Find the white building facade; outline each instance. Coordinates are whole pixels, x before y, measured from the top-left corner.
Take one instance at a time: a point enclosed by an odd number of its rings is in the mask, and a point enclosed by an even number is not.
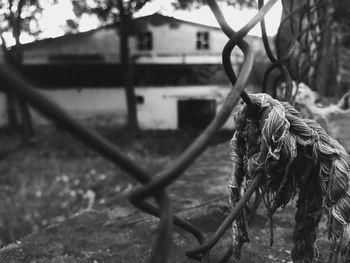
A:
[[[140,128],[145,129],[176,129],[194,125],[202,128],[207,125],[219,109],[230,88],[221,65],[221,52],[228,39],[219,28],[188,22],[157,14],[135,19],[130,31],[129,48],[134,72],[133,76],[137,100],[137,111]],[[109,123],[125,124],[127,111],[125,93],[123,87],[120,64],[118,24],[86,32],[50,39],[40,40],[23,46],[23,71],[49,96],[77,118],[83,120],[90,120],[95,119]],[[232,62],[237,71],[243,60],[243,55],[239,49],[235,48],[232,54]],[[260,47],[261,43],[259,38],[247,36],[247,40],[255,47]],[[48,122],[40,115],[34,113],[34,120],[38,123],[44,123]],[[232,124],[228,123],[224,126],[230,128]]]

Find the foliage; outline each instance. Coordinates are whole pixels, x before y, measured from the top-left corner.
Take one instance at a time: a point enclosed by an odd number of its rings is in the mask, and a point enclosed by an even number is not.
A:
[[[176,7],[174,8],[183,9],[189,9],[198,8],[206,4],[206,0],[177,0],[172,4]],[[248,8],[257,6],[256,5],[256,1],[252,0],[218,0],[218,2],[224,3],[238,8],[242,8],[246,7]]]
[[[105,0],[97,0],[89,1],[71,0],[74,8],[74,12],[79,18],[83,13],[93,14],[97,15],[101,20],[109,23],[114,22],[119,20],[121,5],[125,15],[129,15],[130,16],[142,8],[147,2],[151,2],[151,0],[111,0],[113,1]],[[206,0],[172,0],[173,6],[177,9],[189,9],[198,8],[206,4]],[[218,1],[226,4],[241,8],[246,7],[256,7],[256,1],[250,0],[220,0]]]
[[[111,23],[119,20],[121,14],[132,17],[132,14],[141,9],[149,0],[125,0],[127,1],[119,0],[111,0],[113,1],[105,0],[95,0],[89,1],[72,0],[73,10],[77,17],[81,17],[84,13],[97,15],[101,20],[107,22]]]
[[[16,43],[19,43],[19,38],[22,32],[25,32],[31,35],[36,36],[42,32],[39,27],[38,22],[40,15],[43,10],[41,5],[40,0],[5,0],[0,2],[0,20],[1,24],[0,29],[1,33],[7,32],[11,32],[15,39]],[[57,0],[51,0],[52,4]]]

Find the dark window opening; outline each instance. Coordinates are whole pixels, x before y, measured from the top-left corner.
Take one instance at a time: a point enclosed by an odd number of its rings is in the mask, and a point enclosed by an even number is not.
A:
[[[27,65],[21,66],[21,72],[33,82],[42,88],[67,87],[123,87],[123,83],[122,68],[120,64],[94,63],[54,63],[47,65]],[[163,64],[157,65],[146,64],[142,65],[133,65],[133,75],[138,77],[133,79],[133,84],[137,86],[160,86],[164,87],[182,85],[227,85],[227,77],[221,65],[214,64],[198,65],[183,64],[179,65],[169,64],[167,65]]]
[[[153,48],[153,42],[152,33],[150,32],[143,32],[138,35],[138,50],[152,50]]]
[[[102,62],[104,61],[104,57],[102,55],[98,54],[51,54],[53,55],[49,55],[49,58],[50,62],[55,63],[89,63]]]
[[[209,32],[197,32],[197,36],[196,47],[198,50],[208,50],[210,48],[209,41]]]
[[[144,104],[144,97],[140,95],[136,95],[136,103],[139,104]]]
[[[178,100],[178,128],[195,128],[201,129],[206,127],[212,120],[215,116],[216,112],[216,101],[214,100],[192,99],[187,100]]]

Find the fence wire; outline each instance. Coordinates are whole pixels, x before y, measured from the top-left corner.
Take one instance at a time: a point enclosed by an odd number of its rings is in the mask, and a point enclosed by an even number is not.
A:
[[[278,0],[270,0],[265,4],[263,0],[258,1],[258,12],[243,28],[236,32],[227,23],[220,9],[216,0],[207,0],[207,3],[214,14],[220,26],[229,39],[223,50],[222,57],[224,69],[232,85],[231,89],[221,109],[211,123],[187,149],[183,152],[181,156],[168,167],[154,176],[124,154],[115,146],[95,132],[80,124],[53,101],[43,95],[14,69],[9,66],[0,68],[0,75],[4,83],[4,92],[13,93],[24,99],[36,109],[57,123],[66,130],[115,164],[119,166],[142,185],[131,193],[130,202],[143,211],[160,218],[157,236],[153,246],[150,261],[154,263],[163,263],[168,261],[171,248],[171,238],[172,226],[175,225],[191,233],[196,239],[199,246],[191,249],[186,252],[187,257],[209,263],[209,252],[217,243],[259,185],[260,176],[256,177],[234,209],[226,218],[219,227],[216,232],[209,240],[205,240],[204,236],[197,227],[173,214],[171,202],[167,192],[167,187],[179,177],[206,148],[213,137],[230,116],[232,110],[241,97],[254,113],[255,108],[249,96],[244,90],[249,75],[251,71],[254,60],[252,49],[244,39],[248,32],[256,25],[260,23],[266,53],[272,64],[265,74],[263,86],[263,91],[266,91],[267,80],[271,72],[276,69],[280,70],[281,76],[287,87],[283,100],[290,100],[292,95],[292,78],[288,68],[288,62],[297,41],[301,47],[309,64],[306,69],[307,74],[312,73],[312,68],[319,58],[316,47],[322,42],[322,20],[324,16],[318,7],[322,5],[323,0],[315,1],[309,0],[297,7],[293,6],[294,1],[282,1],[283,8],[286,15],[280,25],[289,24],[295,38],[288,44],[288,48],[283,52],[277,48],[275,56],[269,42],[266,32],[264,17]],[[233,69],[231,61],[231,52],[236,45],[244,52],[244,62],[237,76]],[[220,262],[227,262],[232,254],[232,246],[230,245]],[[305,43],[310,43],[310,38],[313,47],[305,46]],[[149,202],[150,197],[155,199],[155,204]],[[277,41],[282,30],[278,32]],[[299,76],[302,75],[299,67]],[[298,28],[295,26],[299,22]]]

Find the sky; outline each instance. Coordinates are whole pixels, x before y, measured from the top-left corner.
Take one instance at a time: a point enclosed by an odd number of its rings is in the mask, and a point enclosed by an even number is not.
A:
[[[156,12],[160,10],[163,14],[176,17],[177,18],[203,24],[214,26],[219,26],[214,16],[209,7],[205,6],[199,10],[195,10],[190,12],[186,11],[178,11],[180,10],[173,11],[169,2],[162,0],[154,0],[152,4],[148,4],[143,10],[142,14],[150,14]],[[240,10],[236,9],[231,6],[225,6],[222,10],[225,17],[227,21],[231,26],[234,30],[238,30],[246,24],[258,11],[249,9]],[[268,35],[272,36],[276,34],[277,32],[280,21],[282,8],[280,1],[278,1],[275,5],[269,12],[265,18],[267,30]],[[248,33],[256,36],[261,36],[260,28],[259,24]]]
[[[74,14],[70,0],[60,0],[57,4],[44,6],[45,10],[39,23],[44,32],[40,38],[45,38],[56,37],[65,34],[65,24],[67,19],[74,19]],[[203,24],[214,26],[218,26],[214,16],[209,8],[205,6],[197,10],[191,11],[181,11],[173,9],[169,1],[163,0],[154,0],[144,6],[145,7],[135,16],[142,16],[151,14],[156,12],[160,12],[165,15],[177,17],[176,18]],[[232,7],[226,7],[222,9],[225,17],[234,30],[238,30],[256,14],[257,10],[239,10]],[[279,0],[272,9],[271,9],[266,17],[266,23],[268,35],[272,36],[276,34],[277,32],[281,14],[281,5]],[[80,22],[79,31],[87,31],[98,27],[99,23],[98,18],[84,15]],[[25,43],[33,41],[33,37],[23,34],[21,37],[21,42]],[[260,36],[260,27],[258,25],[248,33],[252,35]],[[13,44],[10,34],[4,36],[9,45]]]

